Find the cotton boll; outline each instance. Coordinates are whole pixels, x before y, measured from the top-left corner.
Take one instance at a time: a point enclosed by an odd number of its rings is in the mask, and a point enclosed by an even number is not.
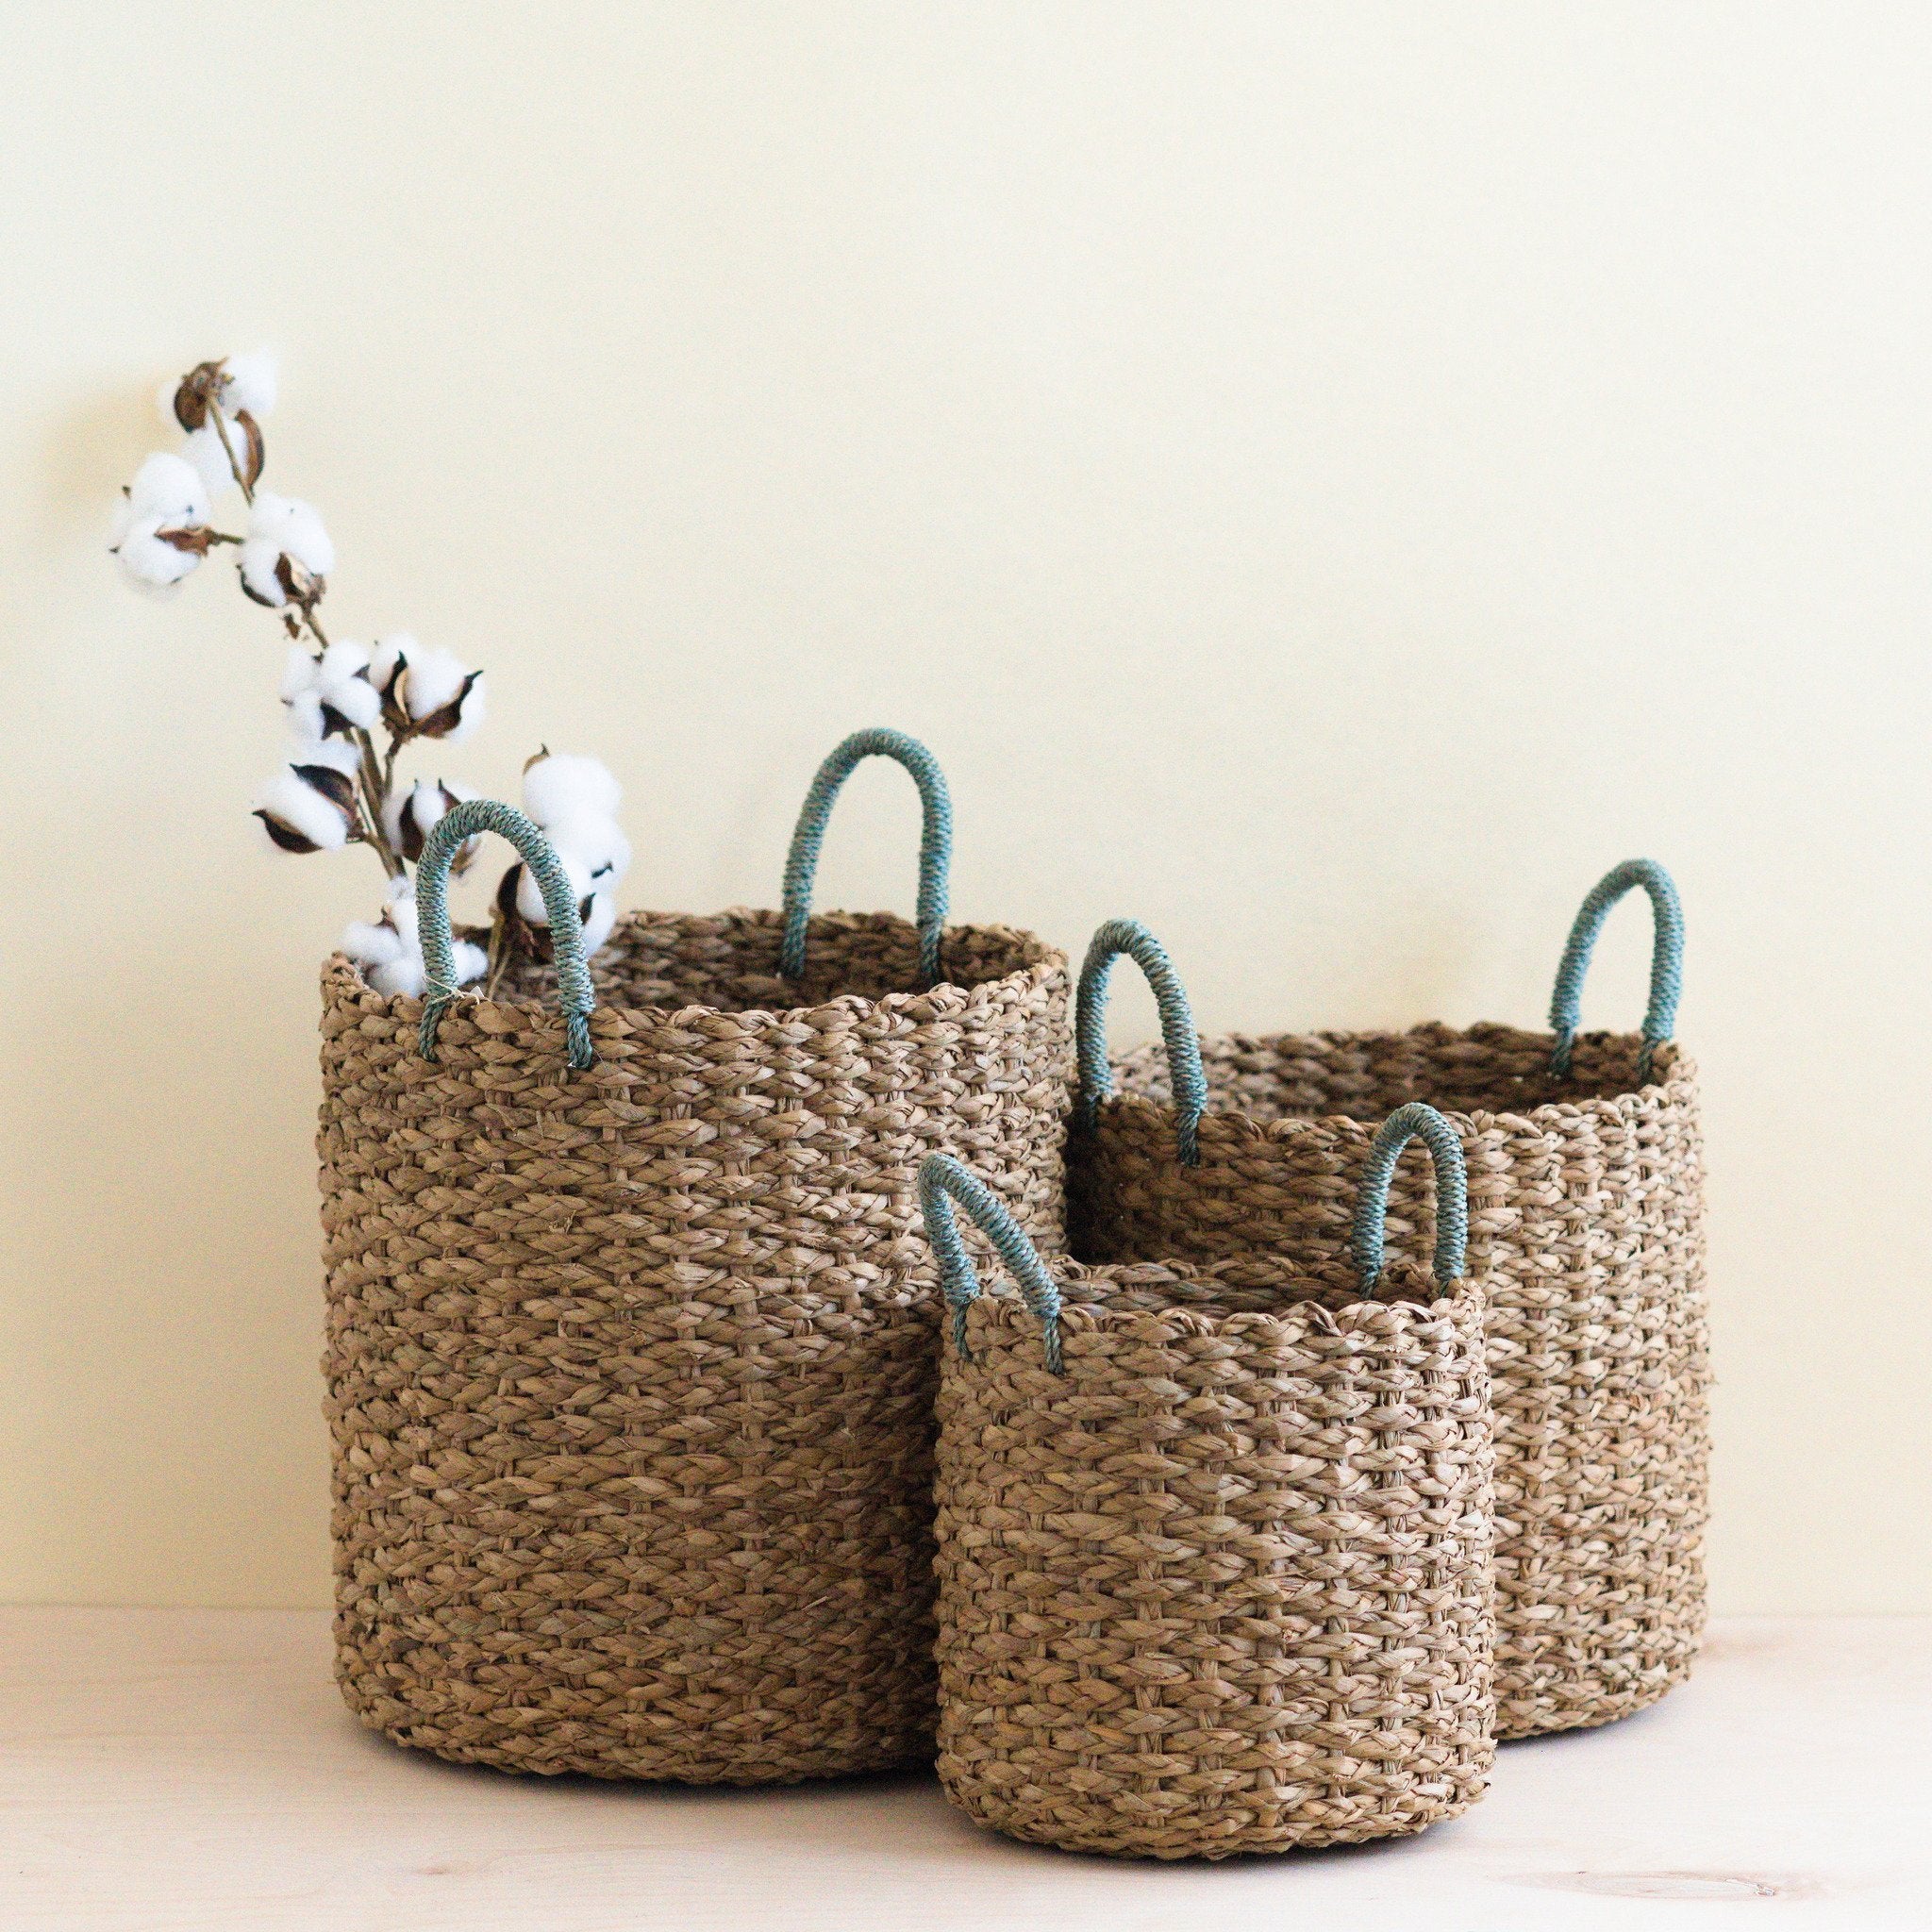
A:
[[[528,924],[548,925],[549,916],[541,889],[531,869],[525,866],[520,868],[521,874],[516,891],[516,910]],[[568,854],[559,852],[558,856],[575,901],[579,905],[592,894],[592,887],[588,868]]]
[[[403,957],[404,943],[393,927],[385,923],[351,922],[345,929],[340,949],[352,960],[366,967],[377,967],[389,964]]]
[[[459,802],[478,796],[472,789],[435,780],[422,780],[408,791],[392,793],[384,809],[385,829],[392,847],[406,860],[414,864],[421,857],[427,836],[451,808]],[[453,856],[451,871],[458,875],[466,871],[480,847],[481,836],[464,841]]]
[[[270,540],[250,538],[243,542],[237,561],[244,591],[256,602],[271,608],[280,608],[287,604],[287,595],[278,575],[282,554],[279,545]]]
[[[282,685],[283,701],[289,706],[295,733],[302,738],[325,737],[374,726],[381,714],[381,699],[366,674],[372,653],[367,645],[345,640],[330,644],[318,658],[311,658],[299,646],[292,647],[286,660]]]
[[[145,459],[117,508],[112,548],[127,579],[144,591],[166,594],[201,564],[211,541],[208,494],[193,466],[177,456],[158,452]]]
[[[291,733],[297,741],[304,744],[318,743],[324,741],[329,728],[319,692],[311,689],[295,693],[293,697],[285,700]]]
[[[345,777],[321,766],[285,767],[266,783],[258,797],[255,811],[271,847],[279,852],[296,854],[341,849],[347,841],[354,788]]]
[[[373,687],[362,677],[349,677],[322,687],[318,694],[325,712],[332,720],[341,719],[345,727],[365,730],[375,726],[380,715],[380,701]]]
[[[478,671],[468,677],[461,694],[454,703],[425,721],[423,727],[424,734],[455,745],[464,742],[484,724],[488,714],[486,675]]]
[[[385,713],[394,730],[407,737],[424,737],[460,744],[483,721],[488,707],[483,674],[469,672],[450,652],[418,647],[396,658],[385,695]]]
[[[489,960],[485,949],[472,941],[458,940],[454,942],[455,983],[460,987],[482,977],[488,970]]]
[[[124,574],[137,588],[152,594],[168,595],[203,561],[204,549],[170,541],[160,519],[148,518],[122,530],[114,551]]]
[[[547,835],[558,853],[581,862],[596,890],[603,891],[621,883],[633,858],[630,843],[614,821],[606,816],[575,812],[542,823]]]
[[[286,705],[304,693],[313,691],[317,682],[318,659],[307,645],[291,642],[286,653],[284,669],[278,694]]]
[[[367,672],[372,658],[371,647],[358,641],[339,639],[325,648],[319,659],[315,660],[318,678],[324,683],[358,676]]]
[[[130,522],[156,520],[166,526],[185,527],[207,525],[211,510],[209,494],[195,466],[182,457],[159,451],[145,459],[126,491],[126,506]]]
[[[246,355],[228,358],[224,364],[226,379],[221,399],[222,408],[231,412],[245,410],[258,421],[265,421],[276,405],[278,386],[278,360],[271,350],[260,349]]]
[[[335,552],[318,513],[307,503],[260,491],[251,508],[248,534],[242,547],[239,564],[243,588],[254,600],[272,608],[281,608],[293,596],[300,602],[319,591],[320,580],[335,566]]]
[[[325,576],[336,565],[334,548],[318,512],[308,503],[260,491],[251,507],[248,532],[250,539],[275,541],[280,554],[290,555],[313,575]]]
[[[614,899],[608,892],[599,891],[591,899],[590,911],[584,922],[584,948],[587,956],[595,954],[608,940],[615,925],[617,915]]]
[[[420,953],[407,952],[391,961],[374,967],[367,974],[371,987],[385,997],[421,997],[426,986],[426,970]]]
[[[340,641],[328,646],[315,666],[316,689],[324,708],[349,727],[368,729],[376,724],[381,710],[381,699],[366,675],[371,657],[370,647],[358,642]]]
[[[383,916],[400,934],[407,949],[418,948],[418,912],[413,880],[405,876],[391,880],[388,891],[388,904]]]
[[[414,657],[421,649],[415,638],[408,633],[396,633],[377,640],[373,649],[369,675],[377,691],[387,696],[404,661]]]
[[[344,951],[368,968],[367,976],[372,987],[386,997],[421,997],[428,988],[427,974],[421,947],[413,882],[406,877],[391,881],[388,903],[379,924],[351,926],[344,941]],[[473,942],[459,940],[453,941],[454,986],[461,986],[481,977],[488,970],[488,954]]]
[[[306,736],[297,731],[290,760],[291,765],[314,765],[339,772],[353,780],[359,772],[360,755],[357,747],[343,739]]]
[[[412,864],[421,853],[421,840],[443,813],[439,787],[431,781],[419,781],[413,788],[394,790],[383,806],[382,819],[384,831],[393,850]],[[412,833],[417,846],[413,853],[407,849],[407,841]],[[418,793],[426,793],[419,811]]]
[[[263,448],[259,429],[250,422],[228,417],[225,424],[228,440],[225,445],[221,432],[211,421],[185,436],[182,456],[195,468],[210,496],[218,499],[226,491],[239,487],[237,466],[252,486],[260,474]]]
[[[534,821],[544,826],[574,817],[612,819],[622,799],[622,788],[602,761],[586,756],[540,753],[525,769],[523,790],[525,810]]]
[[[408,658],[406,697],[410,717],[419,720],[428,716],[458,696],[469,674],[453,654],[441,649],[425,650],[419,648]]]

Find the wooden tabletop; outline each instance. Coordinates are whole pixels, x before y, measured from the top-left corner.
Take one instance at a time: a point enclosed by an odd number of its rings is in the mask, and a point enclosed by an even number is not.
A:
[[[747,1792],[522,1779],[407,1753],[358,1728],[335,1699],[325,1618],[309,1612],[0,1609],[0,1927],[361,1932],[637,1932],[637,1928],[1038,1932],[1291,1932],[1301,1925],[1365,1932],[1795,1925],[1932,1929],[1932,1620],[1737,1620],[1718,1625],[1696,1677],[1653,1710],[1608,1729],[1506,1747],[1490,1794],[1473,1813],[1411,1840],[1191,1868],[1121,1864],[1008,1844],[953,1813],[924,1774]]]

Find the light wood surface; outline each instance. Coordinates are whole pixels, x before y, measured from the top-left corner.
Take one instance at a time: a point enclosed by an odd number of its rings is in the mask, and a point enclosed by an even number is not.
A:
[[[1506,1748],[1490,1795],[1471,1815],[1411,1840],[1353,1850],[1179,1869],[1114,1864],[1004,1843],[949,1810],[931,1779],[917,1774],[757,1793],[521,1780],[406,1753],[358,1728],[336,1702],[324,1618],[307,1612],[11,1609],[0,1620],[0,1927],[364,1932],[605,1932],[912,1927],[916,1931],[1290,1932],[1300,1926],[1435,1932],[1441,1928],[1932,1927],[1932,1620],[1739,1620],[1718,1626],[1697,1677],[1654,1710],[1605,1730]]]

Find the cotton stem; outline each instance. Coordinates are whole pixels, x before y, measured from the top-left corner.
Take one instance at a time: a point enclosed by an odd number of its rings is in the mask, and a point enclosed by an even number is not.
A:
[[[244,501],[253,506],[254,491],[236,457],[227,424],[214,397],[210,394],[206,400],[208,418],[213,424],[233,475],[244,496]]]

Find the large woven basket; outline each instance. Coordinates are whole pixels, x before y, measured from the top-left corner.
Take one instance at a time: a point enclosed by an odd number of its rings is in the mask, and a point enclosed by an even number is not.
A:
[[[1471,1168],[1471,1263],[1488,1281],[1490,1356],[1497,1417],[1497,1680],[1501,1735],[1510,1738],[1607,1723],[1647,1706],[1689,1672],[1705,1626],[1709,1391],[1702,1150],[1693,1066],[1670,1041],[1681,962],[1681,916],[1667,874],[1638,860],[1611,872],[1584,902],[1560,967],[1550,1033],[1425,1025],[1407,1032],[1226,1038],[1197,1044],[1191,1018],[1169,1029],[1181,1092],[1158,1049],[1127,1054],[1114,1069],[1124,1092],[1111,1098],[1093,957],[1081,985],[1082,1130],[1069,1148],[1073,1252],[1091,1260],[1158,1252],[1199,1261],[1276,1248],[1313,1267],[1346,1252],[1353,1178],[1378,1117],[1411,1099],[1441,1108],[1461,1136]],[[1650,1008],[1641,1035],[1575,1034],[1581,982],[1605,915],[1625,891],[1640,884],[1651,894],[1658,922]],[[1428,1175],[1399,1178],[1390,1220],[1403,1239],[1427,1241]],[[1177,1131],[1191,1138],[1192,1163],[1177,1152]]]
[[[1047,1268],[991,1191],[947,1156],[925,1162],[926,1220],[956,1316],[941,1373],[939,1467],[940,1775],[951,1800],[978,1821],[1016,1838],[1074,1850],[1158,1858],[1213,1857],[1410,1833],[1462,1810],[1482,1793],[1493,1756],[1491,1418],[1478,1282],[1459,1280],[1461,1158],[1454,1133],[1425,1107],[1395,1115],[1369,1158],[1354,1264],[1303,1271],[1277,1259]],[[1435,1280],[1407,1263],[1381,1274],[1380,1220],[1396,1155],[1420,1131],[1442,1171]],[[988,1231],[1024,1295],[981,1295],[948,1196]]]
[[[1043,1244],[1060,1243],[1069,982],[1064,957],[1033,937],[996,926],[943,928],[946,810],[939,774],[911,741],[876,732],[847,741],[820,773],[795,843],[784,913],[632,914],[587,975],[568,891],[533,825],[502,805],[459,806],[431,838],[416,885],[431,985],[449,983],[444,874],[456,845],[485,828],[506,832],[557,891],[558,971],[531,974],[494,1001],[385,999],[341,956],[324,971],[322,1154],[328,1294],[327,1386],[334,1451],[338,1676],[356,1714],[399,1742],[512,1770],[738,1784],[850,1773],[929,1757],[934,1719],[930,1486],[939,1321],[916,1194],[921,1158],[940,1148],[969,1158]],[[919,775],[928,811],[919,926],[882,915],[806,917],[811,863],[832,793],[864,752],[897,756]]]

